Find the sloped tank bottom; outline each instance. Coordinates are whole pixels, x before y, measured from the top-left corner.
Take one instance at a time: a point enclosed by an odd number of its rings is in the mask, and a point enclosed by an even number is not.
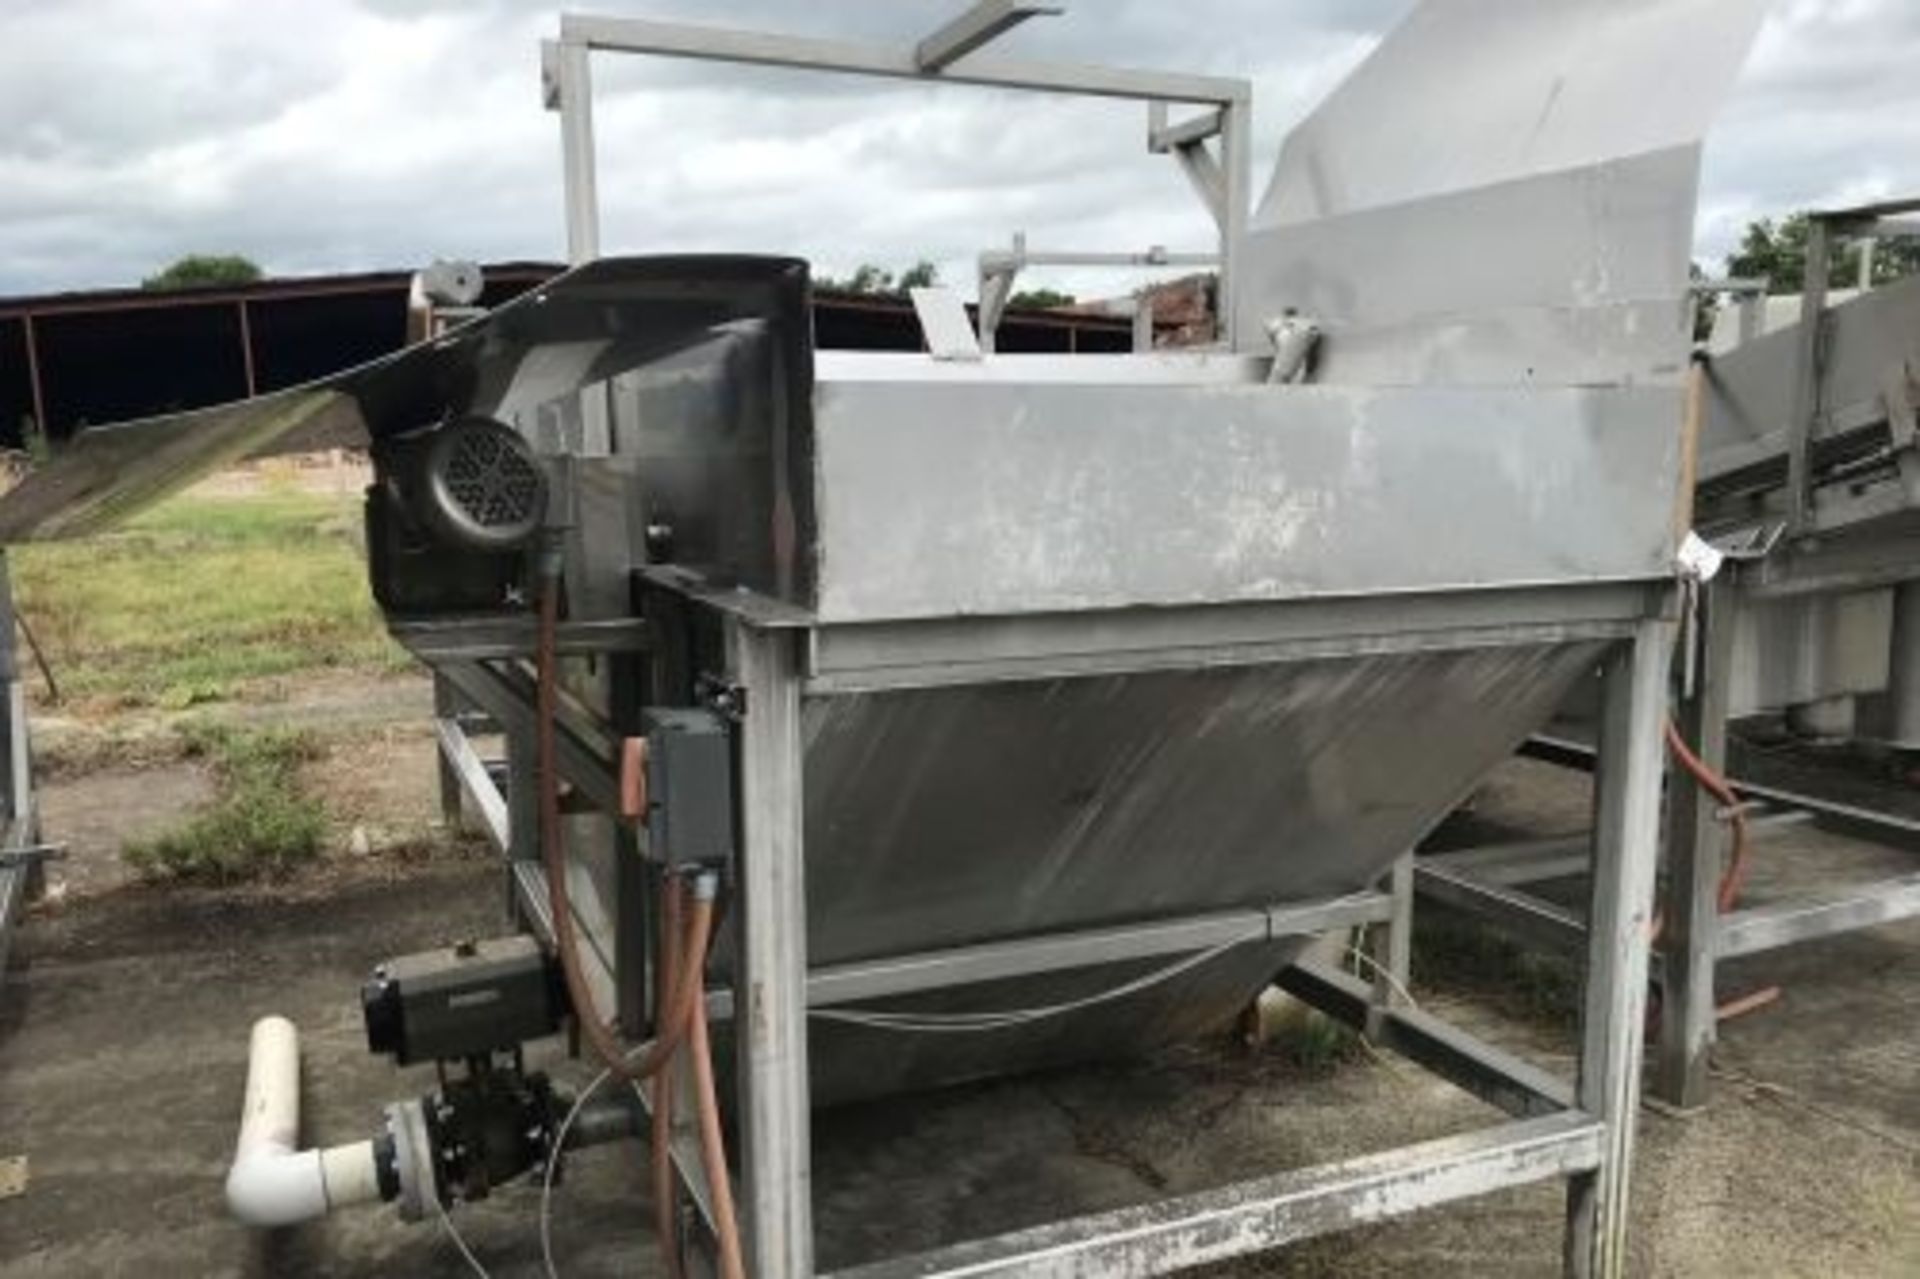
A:
[[[820,966],[1212,911],[1319,899],[1365,890],[1532,730],[1594,666],[1602,645],[1583,643],[1325,659],[1260,667],[1178,671],[814,698],[804,708],[809,964]],[[813,1094],[822,1103],[1142,1050],[1224,1025],[1306,944],[1292,939],[1241,946],[1145,991],[1019,1027],[964,1033],[882,1030],[814,1019],[811,1026]],[[1169,964],[1164,957],[1094,970],[1056,973],[884,1001],[885,1009],[1003,1011],[1078,1000]]]

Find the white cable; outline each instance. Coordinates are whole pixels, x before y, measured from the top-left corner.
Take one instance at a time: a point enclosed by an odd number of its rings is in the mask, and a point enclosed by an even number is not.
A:
[[[985,1013],[900,1013],[829,1008],[808,1010],[813,1018],[881,1030],[921,1033],[967,1033],[1009,1028],[1071,1013],[1131,995],[1179,976],[1248,942],[1265,939],[1264,931],[1245,938],[1230,940],[1193,954],[1120,985],[1086,997],[1049,1006]]]
[[[1418,1010],[1419,1005],[1406,985],[1387,967],[1381,964],[1372,956],[1356,945],[1350,945],[1348,949],[1352,957],[1373,971],[1377,980],[1384,981],[1392,991],[1404,999],[1409,1008]]]
[[[544,1265],[548,1279],[559,1279],[551,1247],[551,1196],[557,1169],[565,1141],[586,1101],[611,1077],[611,1069],[602,1069],[579,1094],[565,1116],[554,1138],[543,1175],[539,1209],[539,1234]]]
[[[471,1250],[458,1229],[453,1222],[439,1196],[436,1192],[432,1197],[435,1209],[444,1228],[456,1248],[469,1267],[479,1279],[491,1279],[489,1272]]]

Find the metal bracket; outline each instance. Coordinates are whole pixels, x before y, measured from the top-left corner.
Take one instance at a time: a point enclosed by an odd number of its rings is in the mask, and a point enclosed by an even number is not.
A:
[[[748,714],[748,693],[744,686],[713,674],[702,674],[696,678],[694,693],[697,701],[716,714],[733,723],[741,722]]]
[[[1030,18],[1064,13],[1066,5],[1043,0],[976,0],[969,8],[916,45],[914,56],[915,64],[924,72],[936,73]]]
[[[1890,444],[1895,450],[1911,447],[1920,436],[1920,417],[1914,402],[1915,379],[1911,361],[1903,360],[1896,365],[1888,369],[1882,380],[1882,398],[1888,421]]]
[[[67,847],[62,844],[41,844],[25,846],[21,848],[0,850],[0,869],[34,865],[49,861],[64,860],[68,855]]]
[[[1227,181],[1221,165],[1206,143],[1225,132],[1225,110],[1216,108],[1177,124],[1169,124],[1168,104],[1161,101],[1149,102],[1148,147],[1149,153],[1173,155],[1222,232],[1226,230],[1228,207]]]

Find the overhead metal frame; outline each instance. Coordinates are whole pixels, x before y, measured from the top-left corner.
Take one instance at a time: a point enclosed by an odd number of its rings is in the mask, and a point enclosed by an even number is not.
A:
[[[1252,91],[1248,80],[1013,59],[981,50],[995,38],[1031,15],[1063,11],[1065,5],[979,0],[956,19],[909,48],[642,19],[570,14],[561,17],[559,38],[542,45],[543,101],[560,114],[569,259],[577,264],[599,256],[600,240],[590,55],[595,51],[639,54],[905,80],[1141,101],[1149,105],[1149,149],[1174,155],[1196,185],[1217,225],[1221,279],[1219,309],[1222,336],[1230,343],[1234,310],[1230,293],[1250,206],[1249,161]],[[1177,125],[1167,125],[1170,104],[1199,106],[1203,113]]]

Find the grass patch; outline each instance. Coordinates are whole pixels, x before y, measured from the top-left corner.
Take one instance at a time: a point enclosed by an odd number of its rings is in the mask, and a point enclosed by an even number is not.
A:
[[[84,706],[181,708],[229,696],[246,681],[319,668],[378,673],[405,668],[410,659],[386,634],[368,590],[361,551],[358,499],[272,491],[249,497],[184,496],[161,503],[113,533],[78,542],[23,546],[11,554],[18,605],[44,648],[64,696]]]
[[[1470,991],[1490,997],[1500,1012],[1526,1020],[1571,1026],[1577,1022],[1582,992],[1580,968],[1568,958],[1532,951],[1442,907],[1422,905],[1422,923],[1415,931],[1412,957],[1416,984],[1459,991]]]
[[[1323,1076],[1331,1074],[1360,1055],[1360,1035],[1350,1027],[1315,1009],[1309,1009],[1299,1022],[1283,1028],[1272,1040],[1270,1047],[1280,1052],[1294,1066],[1308,1075]]]
[[[318,800],[305,793],[299,775],[300,765],[316,756],[317,748],[308,735],[286,731],[244,731],[199,724],[182,729],[187,755],[205,759],[214,770],[218,792],[215,802],[171,831],[126,844],[121,856],[145,878],[224,883],[282,875],[320,855],[326,830],[325,814]]]

